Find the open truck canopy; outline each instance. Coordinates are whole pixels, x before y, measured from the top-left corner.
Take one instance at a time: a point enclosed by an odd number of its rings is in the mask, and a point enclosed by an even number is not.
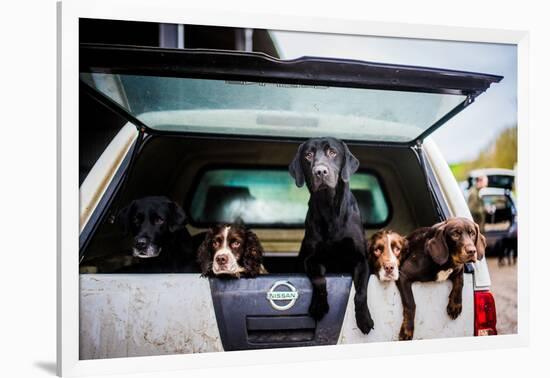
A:
[[[120,46],[82,45],[80,52],[80,68],[82,81],[116,104],[149,133],[222,133],[228,135],[304,138],[337,134],[341,139],[387,143],[418,143],[471,103],[492,84],[501,80],[502,76],[431,68],[373,63],[351,60],[307,57],[291,60],[278,60],[263,54],[207,50],[163,49]]]

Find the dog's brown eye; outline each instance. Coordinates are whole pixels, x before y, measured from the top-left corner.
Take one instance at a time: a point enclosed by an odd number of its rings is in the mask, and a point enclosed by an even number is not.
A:
[[[214,248],[218,248],[220,244],[218,241],[214,241],[213,240],[212,245]]]
[[[159,217],[155,219],[154,222],[157,225],[162,225],[164,223],[164,219]]]
[[[334,158],[337,154],[337,152],[333,149],[328,149],[327,153],[329,157]]]
[[[382,248],[378,247],[376,248],[375,248],[374,252],[376,256],[379,256],[381,254]]]
[[[239,241],[235,241],[231,243],[231,246],[232,248],[236,248],[240,247],[241,243]]]
[[[397,247],[394,247],[394,254],[398,255],[401,251],[401,248]]]
[[[305,154],[305,158],[308,160],[311,160],[312,159],[314,154],[312,153],[314,152],[308,152]]]

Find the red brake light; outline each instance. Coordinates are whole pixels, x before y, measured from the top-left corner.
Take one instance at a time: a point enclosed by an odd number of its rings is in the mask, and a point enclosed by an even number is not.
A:
[[[497,335],[496,324],[497,322],[495,302],[493,296],[490,291],[474,291],[474,298],[475,318],[474,323],[474,336],[480,336]]]

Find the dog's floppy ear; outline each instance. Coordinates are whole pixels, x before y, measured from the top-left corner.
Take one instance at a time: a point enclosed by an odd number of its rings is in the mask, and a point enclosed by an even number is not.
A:
[[[446,222],[442,222],[433,226],[436,230],[434,236],[426,241],[425,247],[428,253],[436,264],[443,265],[448,260],[449,256],[449,251],[446,240],[445,236],[445,232]]]
[[[183,228],[187,222],[187,217],[185,213],[181,207],[177,203],[171,202],[169,204],[170,212],[169,225],[168,225],[170,232],[174,232]]]
[[[212,266],[213,260],[212,262],[213,257],[211,251],[212,240],[213,234],[213,230],[209,229],[206,233],[203,241],[198,248],[197,253],[197,262],[201,269],[202,276],[208,276],[212,271]]]
[[[376,232],[368,239],[367,243],[367,248],[368,256],[370,257],[372,256],[376,258],[377,256],[374,250],[375,241],[382,235],[383,235],[384,231],[380,230]]]
[[[289,166],[289,172],[291,176],[295,179],[296,185],[298,187],[303,187],[305,180],[305,178],[301,163],[302,155],[302,150],[305,143],[302,143],[298,148],[297,152]]]
[[[257,236],[254,232],[250,230],[246,230],[246,244],[244,252],[242,259],[242,264],[245,269],[245,274],[250,277],[256,277],[260,272],[262,267],[263,253],[263,248]]]
[[[115,218],[116,222],[122,229],[124,234],[128,234],[130,231],[131,216],[132,216],[134,211],[136,200],[132,200],[127,206],[123,208],[117,213]]]
[[[407,238],[401,235],[399,235],[401,244],[401,250],[397,256],[398,260],[401,262],[408,253],[408,242]]]
[[[477,259],[479,260],[483,259],[487,243],[486,242],[486,238],[482,234],[479,227],[477,223],[474,222],[476,229],[476,242],[475,242],[477,254]]]
[[[341,142],[343,147],[345,156],[344,157],[344,162],[341,173],[341,177],[344,182],[349,182],[351,176],[358,170],[359,166],[359,161],[350,151],[347,145],[343,142]]]

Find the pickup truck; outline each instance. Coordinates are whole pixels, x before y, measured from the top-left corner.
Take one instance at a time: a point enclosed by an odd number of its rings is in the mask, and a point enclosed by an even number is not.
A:
[[[375,326],[366,336],[355,325],[352,280],[347,274],[327,275],[330,312],[318,322],[307,314],[312,291],[308,277],[296,270],[296,259],[304,231],[308,192],[295,187],[287,168],[300,143],[313,136],[333,136],[344,140],[361,165],[349,184],[360,206],[366,237],[382,227],[404,234],[454,216],[471,217],[465,200],[445,160],[429,135],[474,102],[475,98],[503,78],[494,75],[336,59],[306,57],[294,60],[278,60],[263,54],[207,50],[185,50],[81,44],[80,49],[80,138],[108,125],[118,125],[117,131],[80,180],[80,359],[89,359],[389,341],[397,341],[402,318],[401,299],[394,283],[381,282],[372,274],[369,281],[368,302]],[[189,218],[188,231],[195,236],[215,224],[241,218],[257,234],[265,250],[264,264],[269,274],[247,279],[202,278],[198,271],[170,274],[116,273],[122,267],[134,265],[129,239],[114,222],[117,212],[131,200],[149,195],[165,195],[180,204]],[[417,302],[414,339],[445,338],[496,334],[496,316],[486,261],[467,265],[464,282],[462,314],[454,321],[445,314],[451,282],[415,283],[412,288]]]
[[[479,194],[483,201],[485,209],[485,226],[484,232],[487,242],[486,255],[499,256],[499,264],[504,257],[508,257],[509,261],[514,261],[517,256],[517,211],[516,200],[513,192],[515,179],[515,170],[496,168],[485,168],[473,170],[469,172],[464,193],[466,199],[468,198],[470,186],[474,185],[475,178],[483,175],[487,177],[488,181],[487,187],[480,189]]]

